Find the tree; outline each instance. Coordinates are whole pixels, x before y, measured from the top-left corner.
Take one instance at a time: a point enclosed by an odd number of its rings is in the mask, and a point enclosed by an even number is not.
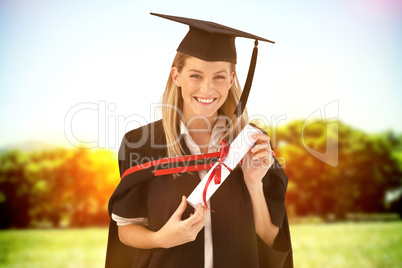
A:
[[[0,228],[21,227],[19,228],[28,227],[30,220],[29,216],[30,198],[30,190],[32,186],[32,181],[25,177],[25,167],[29,158],[25,153],[16,150],[3,153],[0,157]]]
[[[298,215],[305,215],[314,214],[322,216],[334,214],[341,218],[348,212],[380,212],[385,211],[384,202],[385,191],[400,184],[402,173],[400,164],[393,154],[393,147],[388,134],[370,135],[338,121],[318,121],[307,126],[303,120],[297,120],[277,129],[275,133],[268,129],[274,139],[273,143],[279,159],[282,163],[289,178],[289,186],[287,196],[287,203],[291,211]]]
[[[108,224],[107,202],[119,180],[119,175],[116,154],[109,150],[97,150],[56,148],[49,150],[27,152],[15,151],[4,152],[0,157],[0,228],[6,228],[15,227],[20,228],[43,225],[56,227],[62,225],[79,227],[93,225],[104,225]]]

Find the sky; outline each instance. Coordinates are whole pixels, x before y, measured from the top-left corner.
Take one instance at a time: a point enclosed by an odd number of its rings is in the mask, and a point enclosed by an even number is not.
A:
[[[263,1],[132,1],[12,1],[0,1],[0,148],[28,141],[40,141],[54,144],[117,149],[125,132],[158,119],[156,108],[165,86],[177,47],[188,30],[187,26],[152,16],[150,12],[180,16],[212,21],[275,41],[275,44],[260,42],[258,61],[248,105],[250,118],[261,118],[271,125],[281,125],[296,119],[306,119],[312,116],[340,119],[345,123],[367,132],[380,132],[390,130],[401,133],[402,68],[402,1],[391,0]],[[254,41],[237,37],[236,42],[238,58],[237,71],[240,81],[244,85]]]

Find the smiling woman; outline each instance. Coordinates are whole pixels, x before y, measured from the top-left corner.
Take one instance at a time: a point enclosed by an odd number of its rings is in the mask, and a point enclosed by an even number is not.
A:
[[[171,90],[179,92],[179,96],[182,100],[182,106],[177,106],[183,113],[184,120],[190,129],[208,129],[211,131],[220,110],[220,115],[229,118],[233,116],[229,113],[234,111],[240,95],[240,91],[235,80],[237,81],[235,70],[235,65],[228,62],[218,61],[206,61],[178,52],[173,63],[167,89],[164,94],[165,103],[171,103],[168,97],[172,95]],[[203,142],[197,142],[199,137],[196,134],[195,142],[200,145],[202,152],[208,149],[208,139]],[[171,125],[168,118],[165,125],[165,131],[170,133]],[[177,64],[180,58],[185,58],[185,65],[181,65]],[[172,150],[172,155],[181,155],[182,151],[176,150]],[[172,143],[178,138],[175,134]],[[180,117],[180,113],[176,113],[176,117]],[[173,83],[176,87],[168,85]],[[169,112],[164,109],[165,114]],[[244,127],[244,120],[242,125]]]
[[[195,116],[199,115],[207,117],[210,123],[213,123],[214,119],[217,115],[217,111],[223,104],[226,101],[229,90],[232,86],[234,81],[235,71],[231,68],[231,64],[227,62],[212,62],[204,61],[194,57],[189,57],[180,73],[175,65],[172,69],[172,77],[175,85],[181,89],[181,93],[183,100],[183,111],[186,121]]]
[[[241,165],[234,167],[229,176],[209,200],[197,205],[195,210],[187,206],[187,197],[195,188],[208,171],[200,170],[196,173],[171,174],[158,177],[144,168],[139,173],[126,171],[140,169],[138,163],[146,159],[156,159],[205,153],[225,152],[225,144],[237,144],[233,141],[247,124],[247,114],[245,107],[255,68],[258,42],[256,40],[245,88],[242,93],[236,74],[236,52],[234,42],[236,36],[271,42],[269,40],[214,23],[172,16],[153,14],[168,19],[190,25],[190,29],[177,50],[162,99],[162,120],[128,132],[123,139],[119,153],[119,165],[122,179],[109,202],[109,212],[112,219],[110,226],[106,267],[246,267],[293,267],[289,228],[284,201],[287,184],[287,177],[272,153],[269,136],[249,126],[256,133],[251,136],[256,145],[246,153]],[[213,215],[207,208],[215,209],[219,214]],[[138,140],[146,140],[137,147]]]

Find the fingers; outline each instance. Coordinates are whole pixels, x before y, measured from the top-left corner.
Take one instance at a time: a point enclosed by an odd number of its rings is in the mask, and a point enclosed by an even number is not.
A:
[[[184,212],[187,206],[186,196],[182,196],[182,200],[179,206],[176,210],[175,213],[174,213],[177,219],[181,219],[182,215]]]
[[[271,152],[266,150],[263,150],[259,151],[260,152],[254,154],[252,158],[254,159],[263,158],[269,158],[271,154]]]
[[[252,138],[258,142],[259,141],[265,141],[269,143],[270,139],[271,138],[267,135],[265,134],[260,133],[262,134],[256,134],[252,135]]]
[[[269,143],[262,143],[255,145],[251,150],[252,153],[255,153],[262,150],[267,151],[267,150],[270,151],[271,149],[271,147]]]
[[[256,141],[255,145],[251,150],[252,155],[251,155],[253,159],[263,158],[268,160],[273,153],[270,144],[270,138],[268,135],[264,134],[256,134],[252,136]]]
[[[194,214],[191,217],[191,221],[190,219],[189,224],[191,224],[191,229],[193,229],[197,234],[205,225],[205,214],[207,210],[205,207],[200,204],[199,204],[196,209]]]
[[[176,210],[171,217],[161,229],[157,232],[160,238],[162,247],[168,248],[190,242],[195,240],[199,232],[205,224],[205,209],[200,203],[194,213],[187,219],[181,220],[182,215],[186,209],[187,205],[187,201],[184,195],[180,204]]]
[[[262,134],[255,134],[251,136],[253,137],[252,138],[256,140],[256,143],[254,147],[252,148],[256,150],[270,147],[270,137],[268,135]]]
[[[259,157],[257,158],[264,157],[269,157],[270,155],[274,155],[272,150],[270,144],[266,143],[262,143],[264,144],[260,144],[251,149],[251,152],[253,157]]]
[[[200,204],[198,204],[197,209],[196,209],[194,214],[190,215],[190,217],[184,221],[192,226],[197,225],[200,223],[201,223],[203,227],[205,224],[205,216],[206,208],[204,207]]]
[[[272,162],[273,164],[273,152],[271,148],[270,142],[270,138],[268,135],[264,134],[260,133],[262,134],[256,134],[252,135],[252,138],[256,140],[256,142],[254,146],[250,151],[248,155],[249,155],[250,159],[249,164],[247,167],[258,167],[269,168],[271,164]]]

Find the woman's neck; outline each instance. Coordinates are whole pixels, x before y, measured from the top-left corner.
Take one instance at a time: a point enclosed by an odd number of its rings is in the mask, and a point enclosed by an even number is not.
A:
[[[185,123],[186,126],[190,133],[193,132],[201,132],[206,133],[204,132],[209,132],[211,133],[215,125],[217,117],[217,115],[212,116],[208,118],[208,117],[196,115],[194,116],[188,116],[184,115]]]
[[[187,118],[185,117],[185,123],[190,135],[194,141],[200,148],[202,153],[204,153],[208,152],[209,142],[210,139],[212,134],[212,131],[216,123],[216,120],[217,116],[214,116],[209,118],[202,116],[195,116]]]

